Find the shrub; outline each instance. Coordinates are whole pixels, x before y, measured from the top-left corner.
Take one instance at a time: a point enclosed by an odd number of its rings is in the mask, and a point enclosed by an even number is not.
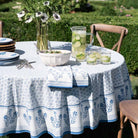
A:
[[[68,13],[75,10],[76,9],[80,9],[78,10],[83,11],[84,10],[85,12],[86,8],[91,8],[90,7],[90,4],[89,7],[87,5],[87,1],[89,0],[77,0],[79,1],[75,0],[53,0],[52,2],[57,4],[58,6],[58,10],[60,14],[63,13],[63,14]],[[19,4],[16,4],[16,1],[14,6],[19,6]],[[22,0],[17,0],[20,1],[22,4]],[[91,7],[92,9],[92,6]]]
[[[73,9],[72,2],[73,1],[65,0],[52,0],[55,2],[59,5],[58,8],[59,12],[62,13],[68,13]],[[76,4],[77,3],[74,3],[74,7]]]
[[[126,8],[130,8],[133,7],[137,9],[138,9],[138,1],[136,0],[118,0],[118,5],[121,6],[122,5],[126,7]]]
[[[6,3],[11,1],[13,0],[0,0],[0,5],[2,3]]]
[[[100,15],[105,16],[116,16],[117,15],[116,12],[113,7],[109,4],[108,5],[103,7],[104,8],[101,8],[99,12],[100,12]]]

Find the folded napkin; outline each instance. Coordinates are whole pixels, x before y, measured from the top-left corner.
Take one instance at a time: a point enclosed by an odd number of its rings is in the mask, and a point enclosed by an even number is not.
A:
[[[78,67],[72,66],[73,81],[73,86],[84,87],[89,85],[88,77],[88,73],[86,72],[82,69]]]
[[[50,87],[66,88],[72,88],[73,86],[73,77],[72,73],[71,68],[70,66],[59,66],[55,67],[48,67],[47,78],[47,86]]]

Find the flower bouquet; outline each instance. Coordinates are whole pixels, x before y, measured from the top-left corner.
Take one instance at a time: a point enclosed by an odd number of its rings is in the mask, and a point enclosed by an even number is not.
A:
[[[57,11],[58,11],[58,6],[55,1],[50,0],[52,1],[36,0],[22,0],[21,6],[21,10],[17,15],[19,19],[19,21],[24,21],[26,23],[32,23],[30,22],[35,21],[36,25],[37,33],[37,49],[40,51],[44,51],[48,50],[48,27],[49,23],[55,23],[61,19],[61,18]]]
[[[33,21],[37,22],[36,23],[37,31],[37,49],[40,57],[45,65],[55,66],[60,65],[62,65],[68,62],[71,52],[72,51],[62,50],[48,50],[48,43],[49,45],[48,36],[48,25],[51,23],[55,23],[61,19],[61,18],[57,11],[58,11],[58,6],[56,1],[54,0],[49,1],[39,0],[22,0],[21,6],[22,8],[20,12],[16,14],[18,15],[19,21],[23,21],[26,23],[30,23]]]

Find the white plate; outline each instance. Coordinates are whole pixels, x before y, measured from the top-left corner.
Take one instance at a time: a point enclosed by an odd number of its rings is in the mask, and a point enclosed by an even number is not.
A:
[[[0,44],[4,44],[14,41],[12,39],[8,38],[0,37]]]
[[[19,57],[17,57],[15,58],[6,60],[2,60],[2,62],[0,59],[0,66],[9,65],[14,63],[19,60]]]
[[[19,57],[19,54],[14,52],[0,52],[0,61],[11,59],[13,59]]]

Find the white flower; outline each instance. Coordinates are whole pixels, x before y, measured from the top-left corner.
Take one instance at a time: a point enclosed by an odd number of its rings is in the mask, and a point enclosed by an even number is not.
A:
[[[41,20],[43,23],[47,21],[48,19],[48,17],[46,13],[43,13],[41,17]]]
[[[27,19],[25,22],[26,23],[30,23],[33,19],[31,16],[28,18]]]
[[[55,13],[54,12],[53,16],[56,21],[60,20],[61,18],[59,14]]]
[[[37,12],[36,15],[36,17],[40,17],[44,14],[41,12]]]
[[[17,13],[18,18],[20,18],[24,16],[25,15],[25,11],[20,11],[22,12]]]
[[[46,1],[42,4],[44,4],[44,6],[49,6],[50,2],[48,1]]]

